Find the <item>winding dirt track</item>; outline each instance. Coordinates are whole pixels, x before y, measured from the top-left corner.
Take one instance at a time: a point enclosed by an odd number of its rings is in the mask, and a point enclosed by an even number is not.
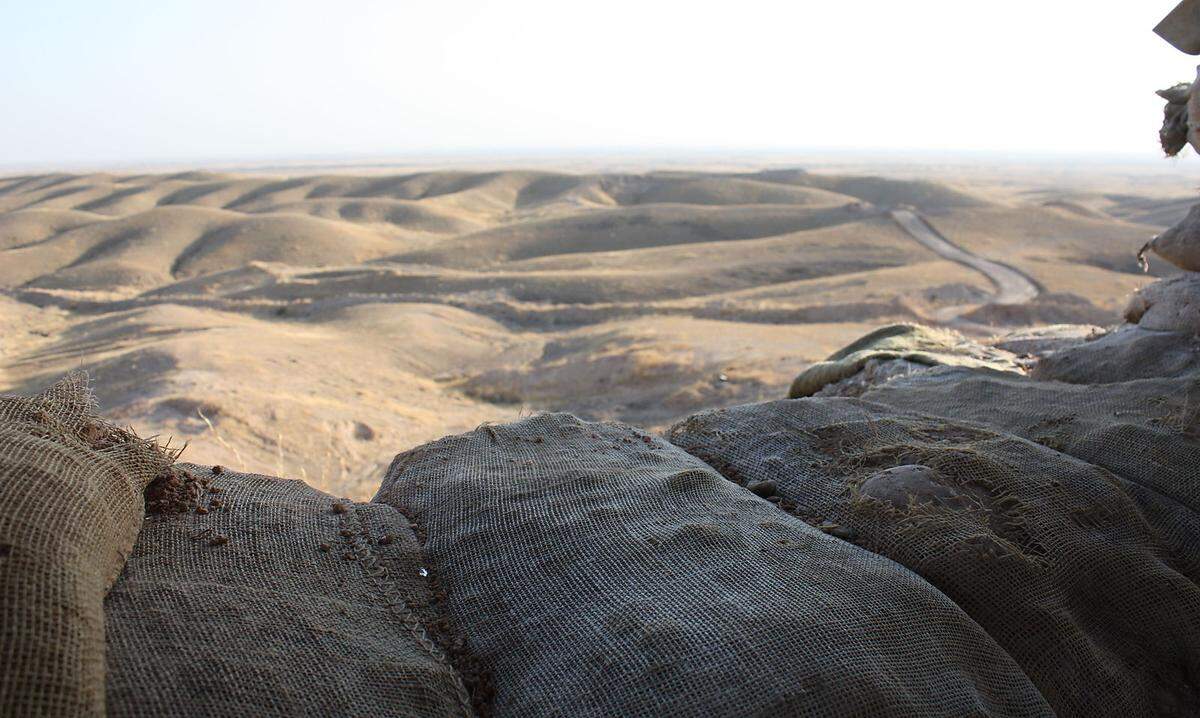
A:
[[[1009,266],[983,258],[952,243],[935,230],[926,220],[914,211],[906,209],[892,209],[889,214],[897,224],[918,242],[944,258],[974,269],[985,275],[997,289],[991,301],[997,304],[1019,304],[1029,302],[1037,298],[1041,290],[1028,277]],[[951,307],[942,311],[945,315],[938,318],[951,321],[970,307]]]

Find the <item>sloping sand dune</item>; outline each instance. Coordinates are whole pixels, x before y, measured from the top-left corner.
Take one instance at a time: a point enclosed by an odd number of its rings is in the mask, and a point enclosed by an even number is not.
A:
[[[38,209],[30,209],[0,214],[0,250],[15,249],[33,245],[67,231],[95,222],[97,218],[90,213],[74,210]]]
[[[422,172],[402,175],[269,177],[198,172],[155,175],[63,174],[0,178],[0,391],[27,391],[63,372],[83,368],[95,375],[104,411],[145,433],[173,435],[191,460],[304,477],[333,492],[362,498],[395,452],[439,436],[536,410],[561,408],[589,418],[615,418],[654,428],[703,408],[784,396],[795,373],[880,323],[968,316],[972,322],[1019,326],[1049,316],[1060,322],[1113,319],[1128,292],[1149,280],[1132,259],[1138,245],[1186,208],[1173,199],[1033,189],[1018,201],[934,182],[773,170],[741,173],[580,174],[542,171]],[[969,263],[947,260],[916,241],[893,219],[892,210],[910,208],[963,251],[1011,266],[1034,283],[1040,295],[1027,305],[991,306],[997,287]]]

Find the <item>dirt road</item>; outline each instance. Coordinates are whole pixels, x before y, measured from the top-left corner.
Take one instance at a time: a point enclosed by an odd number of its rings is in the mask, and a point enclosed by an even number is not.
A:
[[[1039,294],[1039,289],[1028,277],[1009,266],[981,257],[954,244],[941,235],[922,217],[914,211],[907,209],[895,209],[890,211],[890,215],[902,229],[924,246],[945,258],[976,270],[985,275],[997,289],[991,302],[998,304],[1020,304],[1035,300]],[[939,313],[939,318],[948,322],[972,307],[949,307]]]

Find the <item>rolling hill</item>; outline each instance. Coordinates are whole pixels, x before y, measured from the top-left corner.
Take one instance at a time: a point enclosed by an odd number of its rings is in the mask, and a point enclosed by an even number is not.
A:
[[[396,452],[440,436],[542,409],[563,409],[588,418],[614,418],[654,428],[699,409],[783,396],[795,373],[880,323],[957,318],[959,328],[975,334],[1043,321],[1114,322],[1127,294],[1151,279],[1138,271],[1133,252],[1152,234],[1188,209],[1179,199],[1039,190],[1019,199],[925,180],[768,170],[744,172],[575,173],[542,171],[436,171],[398,175],[269,177],[232,173],[44,175],[0,178],[0,391],[27,391],[72,368],[94,374],[104,412],[145,432],[189,442],[188,459],[305,478],[328,491],[361,498]],[[1026,305],[993,307],[990,277],[916,242],[891,215],[896,208],[910,208],[957,248],[1010,267],[1034,284],[1041,295]]]

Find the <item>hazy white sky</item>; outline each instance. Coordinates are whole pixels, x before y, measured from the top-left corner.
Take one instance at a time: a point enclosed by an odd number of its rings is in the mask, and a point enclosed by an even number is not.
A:
[[[1177,0],[686,0],[611,0],[585,3],[568,0],[0,0],[0,165],[118,163],[418,154],[600,150],[752,150],[865,149],[1080,153],[1155,156],[1161,104],[1152,91],[1193,77],[1197,60],[1176,51],[1150,31]]]

